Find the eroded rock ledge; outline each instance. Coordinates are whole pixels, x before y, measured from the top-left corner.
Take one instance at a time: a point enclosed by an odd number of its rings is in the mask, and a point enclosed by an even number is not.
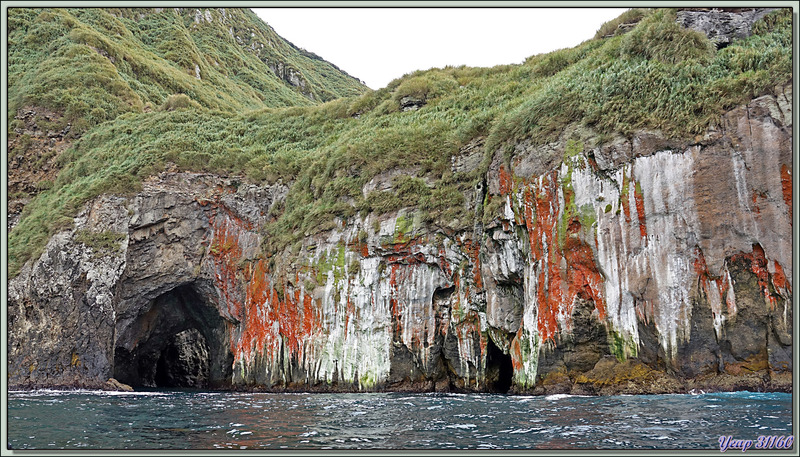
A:
[[[608,394],[727,390],[791,390],[792,350],[792,209],[791,90],[787,88],[731,111],[704,137],[681,142],[648,131],[594,146],[591,132],[570,128],[559,142],[541,147],[520,143],[510,158],[496,153],[484,185],[465,197],[477,220],[472,231],[457,232],[425,225],[414,207],[339,223],[335,230],[312,235],[281,253],[262,253],[263,230],[287,195],[286,186],[261,187],[206,174],[168,173],[151,179],[134,198],[105,195],[91,202],[75,220],[74,228],[52,237],[43,255],[9,282],[9,384],[13,387],[100,387],[110,378],[136,386],[181,386],[234,389],[334,391],[397,390]],[[453,159],[453,167],[465,166],[483,153],[480,140]]]

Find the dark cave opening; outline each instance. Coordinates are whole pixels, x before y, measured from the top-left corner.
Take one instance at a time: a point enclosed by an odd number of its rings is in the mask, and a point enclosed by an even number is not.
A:
[[[513,367],[510,354],[504,353],[489,337],[487,345],[486,380],[488,392],[506,394],[511,387],[513,378]]]
[[[177,387],[200,388],[208,386],[209,362],[208,348],[204,336],[196,329],[189,329],[172,336],[165,347],[161,352],[156,365],[154,380],[156,387],[164,387],[168,388]]]
[[[229,348],[225,322],[215,307],[206,302],[192,285],[183,285],[169,291],[152,300],[147,308],[138,316],[126,322],[124,327],[118,330],[114,360],[114,378],[133,387],[168,388],[229,388],[232,372],[232,355]]]

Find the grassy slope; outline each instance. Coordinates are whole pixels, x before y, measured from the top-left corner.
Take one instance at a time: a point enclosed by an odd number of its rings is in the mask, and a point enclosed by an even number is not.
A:
[[[29,105],[45,107],[65,114],[64,123],[71,122],[77,135],[100,123],[129,112],[138,113],[160,107],[172,94],[185,94],[204,108],[229,112],[270,107],[302,106],[341,97],[358,95],[366,90],[365,86],[314,55],[300,50],[281,38],[249,10],[233,9],[121,9],[80,8],[50,9],[13,8],[8,10],[9,37],[9,121],[13,119],[18,108]],[[292,69],[305,83],[305,88],[294,87],[274,74],[270,67]]]
[[[484,176],[492,153],[525,138],[537,145],[554,140],[568,124],[581,123],[603,135],[652,128],[678,138],[700,133],[725,110],[772,90],[791,79],[791,14],[785,11],[770,15],[755,26],[755,35],[716,52],[704,36],[677,27],[672,10],[649,11],[632,32],[606,39],[593,39],[573,48],[529,58],[524,64],[484,68],[445,68],[413,73],[390,83],[386,88],[316,106],[256,110],[244,114],[189,108],[169,112],[127,113],[92,130],[62,156],[64,169],[52,187],[27,206],[22,220],[10,236],[9,271],[13,276],[26,260],[39,253],[48,236],[66,224],[85,201],[104,192],[134,192],[143,178],[164,168],[169,161],[186,170],[201,170],[244,176],[252,182],[292,182],[283,213],[266,229],[270,234],[267,254],[296,242],[306,234],[332,227],[334,217],[347,218],[359,212],[384,212],[404,206],[418,206],[428,221],[458,229],[472,226],[472,216],[464,210],[463,193]],[[480,168],[462,174],[450,172],[450,158],[463,145],[476,137],[486,137],[487,154]],[[418,175],[398,178],[393,192],[374,192],[364,197],[360,188],[377,174],[392,167],[415,168]],[[419,111],[400,112],[398,100],[407,95],[428,100]],[[433,181],[433,187],[425,186],[422,177]]]

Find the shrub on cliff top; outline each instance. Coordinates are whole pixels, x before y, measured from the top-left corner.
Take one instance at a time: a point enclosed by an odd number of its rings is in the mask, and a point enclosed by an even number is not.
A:
[[[158,108],[162,111],[173,111],[177,109],[182,109],[191,108],[200,109],[201,107],[200,105],[185,94],[173,94],[168,97],[163,104]]]
[[[644,20],[633,30],[623,37],[619,50],[620,55],[627,59],[643,58],[647,60],[653,59],[670,64],[678,64],[690,60],[707,61],[713,54],[716,48],[702,33],[682,27],[676,21],[676,15],[674,10],[658,10]]]
[[[633,8],[626,11],[616,18],[603,24],[598,30],[593,38],[598,39],[619,34],[622,32],[619,25],[628,24],[634,24],[638,22],[651,12],[651,10],[642,8]]]

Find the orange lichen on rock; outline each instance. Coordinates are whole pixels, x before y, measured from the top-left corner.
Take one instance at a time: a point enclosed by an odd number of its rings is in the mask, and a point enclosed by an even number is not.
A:
[[[732,256],[731,261],[743,261],[749,264],[750,270],[755,274],[758,284],[761,289],[767,303],[774,309],[778,300],[776,296],[770,292],[770,282],[777,289],[775,282],[788,285],[783,270],[777,262],[774,264],[777,266],[775,274],[771,275],[768,269],[768,262],[763,249],[759,244],[754,244],[752,253],[742,253]]]
[[[521,326],[516,333],[516,337],[512,340],[509,353],[510,352],[512,364],[513,369],[515,373],[523,370],[523,358],[521,350],[520,339],[521,341],[523,330]]]
[[[695,256],[693,262],[693,266],[698,278],[698,284],[711,306],[713,315],[716,320],[722,313],[722,309],[723,297],[725,297],[730,283],[722,276],[714,279],[709,272],[703,251],[699,247],[695,247]],[[735,303],[733,303],[732,294],[728,294],[724,300],[727,306],[728,315],[736,313]]]
[[[271,297],[272,291],[267,280],[265,261],[259,260],[253,269],[249,279],[245,304],[247,320],[243,322],[241,334],[236,342],[231,347],[236,358],[242,358],[248,362],[255,353],[267,346],[272,346],[277,335],[273,333],[272,323],[274,316],[270,315],[271,310],[259,304],[267,303]]]
[[[243,232],[238,224],[239,220],[230,218],[227,214],[220,218],[216,212],[211,217],[210,223],[213,228],[213,238],[210,246],[209,253],[214,263],[214,281],[229,314],[237,320],[242,320],[242,311],[240,284],[237,265],[242,256],[242,250],[239,244],[239,238]]]
[[[237,341],[232,340],[232,348],[235,358],[249,362],[253,356],[259,353],[272,354],[283,348],[287,356],[302,361],[307,341],[310,341],[321,332],[322,326],[320,319],[321,315],[312,297],[298,289],[281,296],[272,283],[266,261],[262,259],[256,262],[248,278],[245,303],[245,318],[240,325],[241,332]]]
[[[560,330],[570,331],[573,304],[576,297],[581,296],[594,302],[600,319],[604,319],[606,311],[602,292],[603,278],[597,267],[591,247],[581,240],[579,234],[581,227],[578,217],[573,215],[566,221],[562,221],[562,226],[566,225],[563,245],[559,245],[559,218],[564,216],[563,209],[559,207],[559,191],[560,187],[557,170],[541,178],[540,184],[530,184],[523,192],[524,215],[531,249],[531,263],[541,265],[536,274],[537,328],[542,342],[549,340],[555,341],[559,330],[559,319],[566,328]],[[574,197],[569,188],[563,194],[565,206],[569,206]]]
[[[512,178],[510,173],[506,168],[504,164],[501,164],[498,171],[499,177],[499,191],[501,195],[506,195],[511,193],[512,187]]]
[[[781,167],[781,178],[782,190],[784,201],[788,207],[788,211],[789,219],[792,220],[792,203],[793,195],[791,170],[785,163]]]
[[[401,306],[397,297],[397,289],[398,285],[397,280],[399,265],[393,262],[390,267],[390,277],[391,295],[389,299],[390,307],[392,315],[393,332],[396,336],[402,334]]]
[[[631,222],[630,206],[629,197],[629,188],[631,181],[627,174],[623,174],[623,182],[621,196],[621,203],[626,222]]]
[[[782,267],[777,261],[773,261],[773,265],[775,272],[772,277],[772,281],[773,285],[776,289],[788,289],[788,285],[786,277]]]
[[[447,255],[445,247],[441,244],[438,250],[438,263],[444,274],[448,278],[453,276],[453,272],[452,267],[447,260]]]
[[[483,288],[480,263],[480,244],[475,242],[471,239],[466,239],[461,244],[462,251],[466,253],[469,257],[471,262],[473,277],[472,279],[477,290],[482,290]]]
[[[646,243],[647,233],[646,224],[646,220],[643,194],[639,185],[636,185],[634,189],[634,195],[635,203],[639,224],[639,228],[641,237],[645,239],[645,245]]]
[[[593,250],[585,243],[574,237],[569,237],[564,250],[565,257],[568,266],[567,273],[567,282],[569,286],[568,297],[581,296],[586,299],[590,299],[595,305],[600,320],[605,319],[606,314],[605,303],[602,292],[603,284],[603,278],[595,262]]]

